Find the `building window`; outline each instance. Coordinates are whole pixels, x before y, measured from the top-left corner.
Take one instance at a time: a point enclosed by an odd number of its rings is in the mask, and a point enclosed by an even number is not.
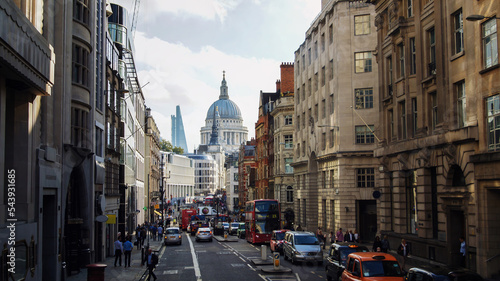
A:
[[[483,53],[483,58],[485,69],[492,66],[498,64],[498,57],[497,34],[497,26],[496,21],[498,21],[494,18],[489,20],[482,24],[482,31]]]
[[[284,159],[285,163],[285,173],[288,174],[293,174],[293,166],[292,168],[291,163],[293,163],[293,158],[286,158]]]
[[[329,27],[329,43],[332,44],[333,42],[333,27],[332,23]]]
[[[286,191],[287,204],[288,203],[293,203],[293,188],[291,186],[287,186]]]
[[[319,87],[318,75],[317,71],[314,76],[314,91],[318,91]]]
[[[365,35],[370,34],[370,15],[362,15],[358,16],[355,16],[354,19],[355,31],[355,35]]]
[[[322,110],[322,118],[326,118],[326,114],[327,110],[326,105],[326,100],[324,99],[323,98],[321,104],[323,105],[321,106]]]
[[[389,132],[391,139],[395,137],[394,122],[394,114],[392,109],[390,110],[388,110],[389,128]]]
[[[355,97],[356,109],[364,109],[373,108],[373,89],[371,88],[367,88],[365,89],[356,89],[355,92]]]
[[[430,94],[431,106],[431,116],[432,128],[433,130],[436,129],[438,122],[438,105],[436,92],[434,92]]]
[[[407,128],[406,121],[407,123],[406,116],[406,103],[403,101],[399,103],[400,121],[400,127],[401,131],[400,133],[401,139],[406,139],[407,137]]]
[[[457,83],[456,82],[455,87],[457,95],[457,110],[458,128],[462,128],[466,126],[466,121],[467,117],[466,112],[466,100],[465,85],[465,81],[461,81]]]
[[[329,80],[332,80],[334,76],[334,65],[333,60],[330,60],[329,67],[330,65]]]
[[[318,43],[316,40],[314,43],[314,59],[317,59],[318,57]]]
[[[323,132],[321,138],[322,151],[323,150],[325,150],[326,146],[326,132]]]
[[[417,102],[417,98],[413,98],[411,99],[412,107],[412,119],[413,129],[412,127],[413,132],[413,136],[416,136],[416,132],[418,128],[418,111]]]
[[[89,87],[89,66],[88,68],[89,62],[89,52],[83,47],[73,43],[72,65],[73,63],[72,78],[72,82],[83,86],[87,88]]]
[[[293,125],[293,116],[291,115],[286,115],[284,121],[284,125]]]
[[[334,104],[335,106],[334,101],[334,94],[330,94],[330,115],[334,113],[334,107],[335,109]]]
[[[89,23],[89,15],[88,0],[74,0],[74,13],[73,18],[78,21],[86,25],[90,24]]]
[[[363,125],[361,126],[356,126],[355,128],[356,140],[356,144],[367,144],[374,143],[374,135],[373,133],[374,127],[373,125],[365,126],[367,125]]]
[[[319,115],[319,111],[318,104],[315,104],[314,111],[315,116],[315,120],[318,120],[319,118],[318,119]]]
[[[375,187],[375,179],[374,168],[357,168],[356,171],[356,175],[357,187],[360,188],[371,188]]]
[[[297,121],[296,126],[297,130],[300,130],[300,115],[297,115]]]
[[[96,127],[95,138],[96,136],[95,145],[95,152],[96,156],[103,157],[103,137],[104,133],[102,128]]]
[[[321,85],[324,86],[325,86],[326,80],[325,66],[323,66],[321,72]]]
[[[399,61],[399,77],[404,77],[405,71],[405,60],[404,55],[405,57],[404,50],[404,46],[402,43],[397,45],[398,49]]]
[[[303,61],[302,66],[302,70],[306,70],[305,69],[306,62],[305,64],[306,61],[305,58],[305,54],[303,54],[302,57],[302,63]]]
[[[392,96],[393,94],[393,80],[392,61],[392,56],[390,56],[386,58],[387,70],[387,83],[388,87],[387,88],[387,92],[388,96]]]
[[[325,50],[325,35],[323,32],[321,35],[321,43],[320,41],[321,47],[321,51],[324,52]]]
[[[407,13],[408,17],[412,17],[413,15],[413,0],[407,0]]]
[[[335,170],[333,169],[331,170],[330,171],[330,187],[333,188],[334,188],[334,182],[335,174]]]
[[[488,136],[488,150],[492,151],[496,151],[500,150],[500,95],[495,95],[487,98],[486,103],[487,112]]]
[[[285,148],[293,148],[293,135],[284,135],[285,144],[284,142]]]
[[[406,177],[406,202],[407,206],[406,206],[408,222],[407,220],[407,232],[409,233],[416,234],[418,229],[417,202],[417,183],[416,179],[417,175],[414,171],[409,171]]]
[[[415,74],[416,74],[416,53],[415,38],[411,38],[409,39],[410,49],[410,75]]]
[[[461,8],[459,11],[454,14],[453,15],[453,25],[454,41],[453,39],[454,49],[452,53],[457,54],[463,51],[464,44],[463,39],[463,14]]]
[[[73,107],[72,109],[71,124],[72,131],[71,133],[72,145],[76,147],[89,148],[90,144],[89,138],[89,112],[85,110]]]
[[[360,53],[355,53],[355,73],[359,73],[370,72],[372,71],[372,52],[358,52]]]
[[[334,136],[335,137],[334,133],[334,129],[331,129],[330,132],[330,147],[333,147],[335,142]]]
[[[322,187],[324,190],[327,186],[327,182],[326,182],[327,180],[326,171],[322,171],[321,174],[322,172]]]
[[[302,156],[305,156],[305,152],[306,144],[304,140],[302,143]]]
[[[312,61],[311,50],[311,48],[309,48],[308,51],[308,64],[310,65]]]
[[[436,56],[435,58],[436,52],[435,54],[436,50],[435,42],[436,44],[435,37],[435,32],[434,28],[429,29],[431,30],[427,30],[429,43],[428,42],[429,53],[428,62],[429,60],[428,67],[428,71],[429,71],[428,75],[435,75],[436,73]]]

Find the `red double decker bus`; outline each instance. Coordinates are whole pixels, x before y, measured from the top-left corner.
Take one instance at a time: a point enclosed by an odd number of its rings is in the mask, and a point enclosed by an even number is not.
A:
[[[280,206],[278,200],[270,199],[258,199],[260,200],[247,201],[245,208],[245,216],[246,240],[252,243],[269,243],[270,241],[273,230],[279,230],[281,226],[280,217]]]

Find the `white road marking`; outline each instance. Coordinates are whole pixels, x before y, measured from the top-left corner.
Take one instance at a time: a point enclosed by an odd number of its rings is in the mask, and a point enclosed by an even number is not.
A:
[[[196,278],[197,278],[197,281],[201,281],[202,280],[201,275],[199,264],[197,258],[196,253],[194,249],[193,242],[192,244],[191,238],[190,240],[188,236],[188,239],[187,239],[189,242],[192,256],[194,269]]]
[[[299,277],[298,273],[295,273],[297,280],[297,281],[301,281],[300,277]]]

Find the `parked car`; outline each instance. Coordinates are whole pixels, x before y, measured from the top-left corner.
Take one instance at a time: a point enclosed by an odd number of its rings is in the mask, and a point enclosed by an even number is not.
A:
[[[172,244],[177,244],[181,245],[182,243],[182,233],[179,227],[170,227],[166,229],[164,233],[164,243],[165,245]]]
[[[213,238],[211,229],[207,227],[203,227],[205,228],[199,228],[197,231],[195,238],[197,242],[202,241],[207,241],[212,242]]]
[[[272,233],[271,239],[270,242],[270,246],[271,252],[278,252],[282,254],[283,254],[283,244],[286,232],[290,230],[287,229],[284,229],[280,230],[274,230]]]
[[[223,222],[222,224],[224,228],[224,232],[229,232],[229,223],[227,222]]]
[[[285,240],[283,244],[284,260],[290,259],[293,264],[297,262],[316,262],[319,264],[323,264],[323,253],[321,248],[320,243],[313,232],[297,231],[288,231],[285,235]]]
[[[369,250],[366,246],[358,245],[353,243],[347,242],[338,242],[331,245],[328,256],[326,260],[325,271],[326,269],[326,276],[328,281],[335,281],[340,280],[346,265],[348,254],[355,252],[368,252]]]
[[[240,239],[244,239],[245,238],[246,232],[245,223],[241,223],[240,221],[239,226],[237,231],[237,235]]]
[[[341,281],[366,281],[371,280],[400,281],[405,281],[405,275],[396,258],[390,254],[379,252],[355,252],[348,255],[348,257],[345,269],[342,274]]]
[[[484,279],[479,275],[472,271],[464,269],[455,269],[443,267],[436,267],[428,268],[430,267],[421,268],[410,268],[407,274],[406,279],[408,281],[418,281],[422,280],[429,281],[481,281]]]
[[[237,231],[239,227],[239,223],[237,222],[232,222],[229,226],[229,235],[236,235],[237,233]]]

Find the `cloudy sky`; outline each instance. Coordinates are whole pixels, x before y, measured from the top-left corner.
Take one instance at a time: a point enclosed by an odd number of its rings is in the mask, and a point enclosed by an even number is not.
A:
[[[306,30],[320,11],[321,0],[141,0],[135,34],[135,51],[134,55],[140,83],[143,87],[147,107],[150,107],[163,139],[171,140],[171,115],[175,115],[175,106],[180,105],[189,152],[200,144],[200,128],[204,126],[207,112],[210,105],[218,99],[222,77],[222,72],[226,70],[226,79],[230,98],[239,106],[250,137],[254,136],[254,130],[258,115],[258,102],[260,91],[270,92],[275,90],[281,62],[294,62],[294,52],[304,42]],[[134,0],[114,0],[113,2],[123,6],[132,14],[133,10]]]

